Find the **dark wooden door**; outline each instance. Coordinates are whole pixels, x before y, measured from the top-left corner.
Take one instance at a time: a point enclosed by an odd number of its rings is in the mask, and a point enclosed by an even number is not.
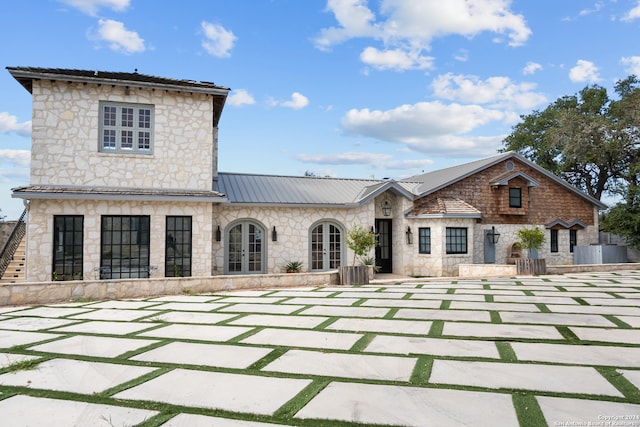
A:
[[[392,219],[376,219],[376,232],[378,236],[377,240],[378,242],[375,251],[376,264],[379,273],[392,273],[393,269],[392,260]]]

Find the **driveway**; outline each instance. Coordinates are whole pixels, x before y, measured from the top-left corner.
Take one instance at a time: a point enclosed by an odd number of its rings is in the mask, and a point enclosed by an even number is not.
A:
[[[615,425],[640,426],[640,270],[533,277],[375,284],[357,287],[328,287],[221,292],[205,295],[177,295],[125,301],[88,301],[29,307],[0,307],[0,413],[2,426],[206,426],[227,427],[387,425],[398,426],[454,426]]]

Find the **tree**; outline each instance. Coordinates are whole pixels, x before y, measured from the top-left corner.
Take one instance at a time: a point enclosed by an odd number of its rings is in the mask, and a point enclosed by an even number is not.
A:
[[[630,207],[625,203],[621,203],[611,208],[602,218],[600,222],[601,230],[613,233],[621,237],[625,238],[628,244],[633,247],[640,249],[640,207]]]
[[[356,259],[359,257],[364,257],[376,244],[376,234],[367,230],[362,225],[356,225],[347,232],[346,239],[347,246],[355,252],[353,264],[355,267]]]
[[[535,226],[530,227],[532,228],[523,228],[517,231],[517,236],[523,248],[527,249],[528,251],[527,257],[530,258],[530,252],[532,249],[536,251],[540,250],[545,240],[544,232],[539,228]]]

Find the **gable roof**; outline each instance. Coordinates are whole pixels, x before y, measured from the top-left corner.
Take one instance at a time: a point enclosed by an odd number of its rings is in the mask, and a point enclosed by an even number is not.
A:
[[[557,176],[527,159],[523,156],[513,151],[509,151],[501,154],[459,165],[454,166],[410,177],[403,181],[419,182],[415,192],[416,198],[420,198],[440,190],[501,162],[511,159],[514,159],[530,167],[562,187],[602,209],[606,209],[607,205],[592,197],[576,188]]]
[[[303,206],[350,207],[360,206],[383,192],[391,191],[413,200],[413,194],[411,190],[415,183],[400,182],[391,180],[376,180],[331,178],[300,176],[286,176],[233,173],[219,173],[217,184],[217,190],[226,196],[231,204],[253,204]]]

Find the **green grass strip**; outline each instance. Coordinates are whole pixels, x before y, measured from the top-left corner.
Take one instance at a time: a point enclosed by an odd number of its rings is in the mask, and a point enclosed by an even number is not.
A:
[[[635,404],[640,403],[640,390],[613,367],[595,367],[595,369],[623,394],[625,398]]]
[[[443,299],[440,305],[440,309],[443,310],[447,310],[449,309],[451,304],[451,300],[449,300]]]
[[[146,420],[141,423],[136,425],[136,427],[158,427],[163,425],[172,418],[178,415],[178,413],[169,412],[171,413],[160,413]]]
[[[360,298],[358,301],[354,302],[351,306],[355,307],[360,306],[366,302],[367,300],[368,302],[368,298]]]
[[[543,303],[534,303],[534,305],[541,311],[539,312],[547,313],[551,313],[551,310]]]
[[[545,419],[542,411],[537,401],[534,396],[517,392],[519,393],[513,393],[512,398],[516,413],[520,426],[535,427],[546,427],[548,424]]]
[[[510,362],[516,362],[517,358],[516,354],[509,343],[504,341],[496,341],[495,344],[499,353],[501,361]]]
[[[494,297],[495,296],[486,294],[485,296],[484,294],[485,302],[491,303],[494,302]]]
[[[583,306],[590,305],[590,304],[583,299],[584,298],[576,297],[571,298],[579,304],[580,305],[585,305]]]
[[[455,292],[455,288],[448,288],[446,294],[454,294]]]
[[[259,360],[255,362],[247,368],[247,371],[255,370],[259,371],[270,363],[283,355],[290,349],[286,348],[280,347],[275,349]]]
[[[532,292],[534,291],[528,290],[523,290],[524,295],[529,296],[534,296],[536,295]]]
[[[433,365],[433,358],[427,357],[420,357],[415,365],[410,379],[410,383],[416,385],[422,386],[427,385],[430,377]]]
[[[390,308],[390,309],[384,317],[383,315],[383,319],[394,319],[394,317],[397,313],[399,311],[399,307],[394,307],[396,308]]]
[[[566,326],[556,326],[556,328],[559,332],[565,339],[571,343],[575,343],[580,342],[580,339]]]
[[[293,398],[278,409],[273,415],[279,418],[291,418],[298,412],[332,381],[330,379],[316,379]]]
[[[491,310],[490,313],[490,315],[491,323],[495,324],[499,324],[502,323],[501,317],[499,312],[495,310]]]
[[[429,331],[428,336],[431,337],[438,337],[442,336],[442,332],[444,327],[444,321],[442,320],[434,320]]]
[[[606,314],[602,316],[616,325],[620,328],[625,329],[632,329],[631,325],[630,325],[614,316],[615,315],[606,315]]]
[[[352,352],[362,352],[371,342],[375,337],[377,335],[373,333],[365,333],[359,340],[354,343],[350,350]]]
[[[329,318],[312,329],[315,330],[323,330],[330,325],[336,322],[339,318],[340,317],[331,317]]]

